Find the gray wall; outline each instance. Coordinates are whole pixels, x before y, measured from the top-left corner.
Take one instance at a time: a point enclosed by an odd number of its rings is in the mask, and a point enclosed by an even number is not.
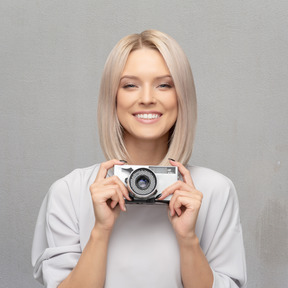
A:
[[[0,287],[41,287],[32,278],[30,255],[34,226],[41,202],[51,183],[77,167],[84,167],[103,160],[98,141],[96,117],[95,113],[101,72],[108,53],[118,40],[128,34],[151,28],[162,30],[175,37],[188,55],[194,74],[198,93],[199,117],[196,143],[191,163],[212,168],[225,174],[235,182],[239,196],[247,258],[249,287],[270,288],[287,287],[288,277],[287,251],[288,243],[287,159],[288,141],[287,133],[288,43],[288,2],[263,0],[179,1],[109,1],[67,1],[42,1],[2,0],[0,4],[0,135],[1,139],[0,164],[0,220],[1,226],[0,247]]]

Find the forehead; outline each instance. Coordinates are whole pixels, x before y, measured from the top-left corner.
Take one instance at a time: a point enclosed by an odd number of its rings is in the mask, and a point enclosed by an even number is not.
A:
[[[130,75],[146,73],[155,74],[170,74],[169,70],[165,61],[162,55],[158,50],[144,47],[145,48],[138,49],[131,52],[128,57],[123,71],[122,76],[127,74]]]

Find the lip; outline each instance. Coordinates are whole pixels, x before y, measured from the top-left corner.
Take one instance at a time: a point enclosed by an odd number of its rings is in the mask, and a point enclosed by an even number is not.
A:
[[[158,122],[159,120],[163,114],[157,111],[138,111],[134,113],[133,114],[133,115],[138,122],[146,124],[152,124]],[[143,117],[137,117],[137,115],[143,115]],[[149,118],[150,116],[152,118]],[[156,115],[157,117],[154,116]],[[146,118],[147,116],[148,118]]]

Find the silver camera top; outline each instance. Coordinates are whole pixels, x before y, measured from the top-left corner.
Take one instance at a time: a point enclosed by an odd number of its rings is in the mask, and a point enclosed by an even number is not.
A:
[[[173,166],[162,166],[128,165],[114,165],[114,175],[118,176],[121,181],[126,185],[132,198],[138,203],[154,203],[157,195],[161,194],[164,189],[174,183],[178,180],[178,168]],[[160,202],[169,203],[172,196],[171,195]]]

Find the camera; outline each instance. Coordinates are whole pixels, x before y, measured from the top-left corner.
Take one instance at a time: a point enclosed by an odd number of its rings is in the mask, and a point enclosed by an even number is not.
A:
[[[128,187],[129,195],[132,201],[126,201],[126,203],[132,203],[141,204],[145,203],[149,204],[158,203],[169,203],[172,196],[171,194],[163,200],[157,200],[157,199],[164,189],[174,183],[178,180],[178,168],[173,166],[150,166],[128,165],[114,165],[114,175],[118,176],[121,181]]]

